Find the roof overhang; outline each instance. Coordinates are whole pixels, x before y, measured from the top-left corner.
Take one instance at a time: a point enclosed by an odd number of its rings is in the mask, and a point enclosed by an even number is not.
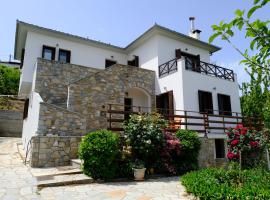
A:
[[[149,29],[128,45],[124,48],[117,46],[105,43],[74,35],[66,33],[51,29],[45,28],[17,20],[16,26],[16,30],[14,52],[14,57],[17,61],[21,59],[21,54],[22,50],[25,46],[27,34],[29,32],[34,32],[47,35],[53,37],[57,37],[61,39],[65,39],[70,41],[82,43],[83,44],[111,50],[116,51],[120,53],[126,53],[131,51],[142,44],[148,39],[157,34],[166,36],[167,37],[190,44],[197,47],[208,50],[211,53],[213,53],[221,49],[221,48],[202,41],[172,30],[162,26],[156,24]]]
[[[161,35],[171,38],[184,43],[190,44],[197,47],[207,50],[211,53],[213,53],[221,49],[220,47],[213,45],[191,37],[175,31],[159,25],[156,24],[153,26],[136,39],[132,42],[125,48],[127,51],[131,51],[140,45],[146,40],[153,36],[158,34]]]

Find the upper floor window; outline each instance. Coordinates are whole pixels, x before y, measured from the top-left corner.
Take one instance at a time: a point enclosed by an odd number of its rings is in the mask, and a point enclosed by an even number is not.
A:
[[[199,103],[199,111],[202,113],[206,113],[213,114],[213,107],[212,94],[211,92],[203,91],[198,91]]]
[[[43,45],[42,54],[42,58],[44,59],[51,60],[55,60],[55,48],[53,47],[51,47]]]
[[[105,68],[107,68],[117,63],[116,61],[106,59],[105,62]]]
[[[222,115],[227,115],[231,116],[232,115],[231,108],[231,102],[230,97],[229,95],[219,94],[218,95],[218,100],[219,114]]]
[[[128,65],[131,66],[139,67],[139,56],[134,56],[134,59],[127,62]]]
[[[59,49],[59,52],[58,61],[66,63],[70,63],[71,51],[62,49]]]

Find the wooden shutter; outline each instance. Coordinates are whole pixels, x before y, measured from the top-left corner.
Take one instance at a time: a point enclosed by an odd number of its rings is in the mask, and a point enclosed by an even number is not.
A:
[[[174,104],[173,91],[169,91],[168,94],[168,103],[169,115],[174,115]]]
[[[24,119],[26,119],[28,116],[29,100],[30,99],[26,99],[24,105],[23,118]]]
[[[206,92],[207,96],[207,103],[206,101],[207,108],[207,112],[211,114],[213,114],[213,106],[212,93],[210,92]]]
[[[204,112],[203,98],[203,92],[202,91],[198,91],[198,95],[199,105],[199,112]]]
[[[207,112],[212,114],[213,112],[213,108],[212,93],[210,92],[202,91],[198,91],[199,108],[199,112]]]
[[[21,58],[20,69],[24,68],[23,67],[24,61],[25,52],[25,49],[23,47],[21,54]]]
[[[175,49],[175,58],[180,59],[181,57],[181,49]]]
[[[156,104],[157,112],[160,113],[161,103],[161,95],[156,95]]]
[[[134,65],[135,67],[139,67],[139,56],[135,56],[134,61]]]

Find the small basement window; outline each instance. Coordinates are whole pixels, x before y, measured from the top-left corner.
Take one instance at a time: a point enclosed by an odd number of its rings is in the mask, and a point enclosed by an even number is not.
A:
[[[66,63],[70,63],[71,51],[62,49],[59,49],[59,52],[58,61]]]
[[[51,47],[43,45],[42,54],[42,58],[44,59],[51,60],[55,60],[55,48],[53,47]]]
[[[107,68],[117,63],[116,61],[106,59],[105,62],[105,68]]]
[[[225,158],[225,148],[224,139],[215,139],[215,150],[216,158]]]

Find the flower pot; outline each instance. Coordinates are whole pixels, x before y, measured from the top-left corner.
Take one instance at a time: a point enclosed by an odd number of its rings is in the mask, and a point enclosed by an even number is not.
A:
[[[136,169],[135,168],[133,169],[134,175],[135,180],[139,181],[144,180],[145,172],[146,168]]]

